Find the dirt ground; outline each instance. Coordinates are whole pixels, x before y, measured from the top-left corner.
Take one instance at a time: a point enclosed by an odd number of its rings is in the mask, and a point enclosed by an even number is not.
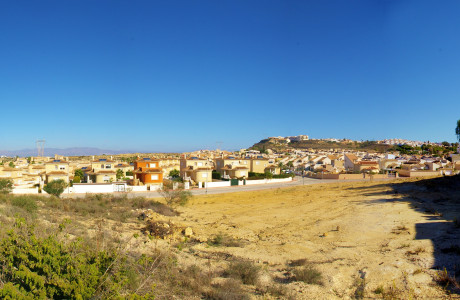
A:
[[[179,216],[168,216],[125,205],[122,213],[111,204],[87,207],[91,201],[74,207],[80,213],[74,214],[65,209],[48,206],[39,209],[39,215],[43,216],[43,226],[57,227],[66,217],[72,221],[66,229],[71,236],[95,236],[95,248],[101,247],[115,236],[127,250],[150,255],[159,249],[174,252],[179,267],[197,266],[206,273],[213,274],[211,286],[224,286],[231,279],[226,273],[234,261],[251,261],[260,268],[257,283],[238,284],[244,293],[232,294],[226,290],[212,299],[460,299],[458,284],[453,278],[460,278],[460,176],[424,180],[412,179],[399,179],[394,181],[333,183],[291,187],[259,191],[194,196],[188,204],[178,208]],[[160,239],[141,233],[149,220],[166,222],[176,229],[175,235]],[[308,267],[320,271],[320,280],[315,283],[300,279],[296,272]],[[6,216],[14,213],[1,206]],[[148,211],[146,219],[137,219]],[[157,299],[170,299],[169,295]]]
[[[325,184],[252,192],[245,192],[194,197],[187,206],[179,208],[181,215],[171,220],[193,229],[193,237],[177,251],[181,260],[185,263],[211,266],[223,269],[226,262],[236,258],[251,260],[263,267],[265,285],[280,283],[290,290],[296,299],[341,299],[364,298],[409,299],[445,299],[458,298],[456,294],[441,286],[436,280],[444,267],[455,268],[459,253],[458,231],[452,216],[443,218],[442,208],[452,214],[457,207],[438,203],[421,198],[420,195],[428,195],[429,188],[418,184],[413,180],[399,181],[393,182],[361,182]],[[312,284],[291,280],[290,262],[305,259],[322,273],[322,285]],[[240,243],[237,247],[211,246],[205,242],[220,234],[229,236]],[[448,257],[440,258],[442,247],[452,250]],[[258,298],[257,293],[253,293],[253,298]]]

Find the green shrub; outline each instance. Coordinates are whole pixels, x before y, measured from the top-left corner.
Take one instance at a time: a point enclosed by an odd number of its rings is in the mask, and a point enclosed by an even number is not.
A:
[[[11,179],[1,178],[0,181],[0,194],[8,194],[12,192],[13,188],[13,182]]]
[[[73,181],[73,183],[81,183],[81,178],[78,176],[74,176]]]
[[[169,173],[169,177],[171,177],[173,179],[179,178],[180,176],[180,174],[179,170],[175,169],[171,170]]]
[[[219,180],[221,179],[221,175],[220,172],[218,172],[214,170],[212,172],[212,179],[215,179]]]
[[[33,197],[27,196],[15,196],[10,199],[11,205],[18,207],[19,207],[30,213],[34,213],[36,212],[38,207],[36,201]]]
[[[288,174],[284,173],[286,174],[279,174],[273,175],[273,178],[286,178],[293,177],[296,175],[292,174]]]
[[[35,236],[33,226],[26,224],[23,219],[18,219],[13,230],[9,231],[7,236],[0,241],[0,257],[3,279],[6,284],[0,288],[0,298],[15,299],[80,299],[121,297],[124,288],[134,279],[130,270],[124,260],[116,260],[117,254],[112,251],[88,251],[78,240],[65,245],[52,235],[41,238]]]
[[[273,177],[273,174],[271,172],[267,171],[264,173],[265,177],[265,178],[270,179],[274,178]]]
[[[50,182],[44,187],[44,191],[48,193],[57,197],[61,197],[60,196],[68,185],[64,180],[60,179],[56,180],[54,180]]]

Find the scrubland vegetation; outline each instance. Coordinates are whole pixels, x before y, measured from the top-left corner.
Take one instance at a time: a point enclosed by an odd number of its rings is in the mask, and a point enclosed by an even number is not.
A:
[[[270,287],[270,291],[258,283],[261,268],[251,261],[234,259],[225,268],[211,268],[205,265],[179,263],[180,246],[194,244],[185,237],[175,244],[176,248],[159,247],[158,242],[174,234],[177,226],[174,222],[156,221],[149,217],[148,212],[166,217],[177,217],[179,212],[160,202],[139,197],[130,198],[126,196],[92,195],[77,199],[37,196],[29,196],[1,194],[0,200],[0,298],[13,299],[55,298],[78,299],[119,299],[169,299],[174,296],[181,298],[230,299],[247,299],[249,293],[243,286],[253,286],[253,292],[260,295],[274,293],[281,295],[288,294],[279,288]],[[226,235],[216,235],[210,245],[218,247],[237,247],[241,244]]]
[[[332,299],[354,298],[391,299],[455,298],[459,293],[458,272],[460,253],[458,218],[460,220],[458,176],[423,180],[397,180],[393,182],[340,183],[228,194],[195,196],[184,206],[169,207],[164,199],[149,199],[125,195],[88,195],[79,199],[0,194],[0,298],[21,299],[35,298],[102,299]]]

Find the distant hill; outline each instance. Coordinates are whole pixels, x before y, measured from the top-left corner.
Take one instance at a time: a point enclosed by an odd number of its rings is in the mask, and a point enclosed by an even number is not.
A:
[[[338,142],[319,140],[310,140],[297,142],[285,143],[280,143],[276,141],[268,139],[265,139],[255,144],[251,147],[252,149],[261,150],[269,149],[281,151],[287,149],[306,149],[321,150],[336,149],[370,151],[381,152],[385,152],[389,150],[393,146],[382,144],[378,144],[374,141],[366,141],[361,143],[353,142]]]
[[[114,155],[119,154],[137,152],[135,151],[127,151],[129,150],[121,151],[101,149],[92,147],[74,147],[72,148],[67,148],[63,149],[57,148],[45,148],[44,153],[45,156],[54,156],[55,154],[65,156],[77,156],[100,155],[104,154],[109,155]],[[37,149],[23,149],[21,150],[0,150],[0,155],[25,157],[30,156],[37,156]]]

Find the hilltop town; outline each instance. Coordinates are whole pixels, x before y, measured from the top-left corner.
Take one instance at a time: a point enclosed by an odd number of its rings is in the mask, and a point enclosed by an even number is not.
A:
[[[369,179],[403,177],[418,177],[457,174],[460,170],[460,158],[458,144],[421,142],[396,139],[377,141],[359,141],[331,139],[311,139],[306,135],[286,137],[271,137],[263,140],[249,148],[231,152],[222,150],[201,150],[187,153],[149,154],[130,154],[68,157],[59,155],[52,157],[39,156],[22,158],[18,157],[1,157],[0,178],[12,179],[14,186],[13,193],[22,194],[42,193],[45,185],[55,180],[63,180],[68,186],[67,193],[103,193],[135,191],[154,191],[160,188],[165,180],[174,180],[184,182],[185,188],[208,188],[238,185],[279,182],[290,180],[296,176],[324,179],[346,180],[351,179]],[[384,151],[375,151],[372,147],[385,146]]]

